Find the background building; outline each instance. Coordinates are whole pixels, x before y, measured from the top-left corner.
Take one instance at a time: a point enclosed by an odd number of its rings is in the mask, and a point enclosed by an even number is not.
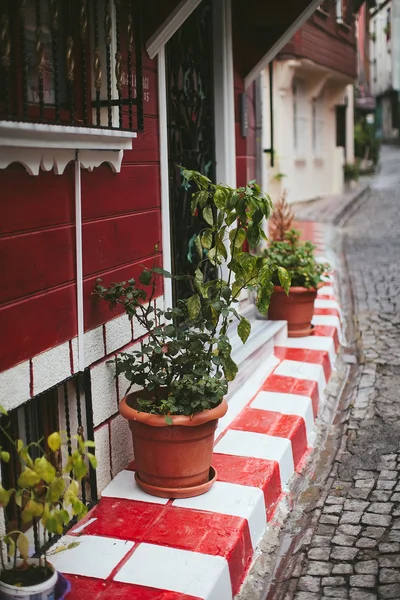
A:
[[[399,121],[400,117],[399,109],[400,73],[400,0],[391,0],[387,2],[380,2],[370,11],[370,37],[371,75],[371,85],[372,93],[376,100],[376,124],[378,133],[383,140],[387,141],[399,138]]]
[[[320,196],[341,193],[343,188],[343,166],[346,161],[350,163],[354,162],[354,143],[353,139],[354,119],[354,83],[357,73],[356,37],[352,5],[339,2],[323,2],[306,23],[281,50],[271,66],[272,72],[264,71],[263,147],[268,149],[267,158],[267,188],[274,198],[286,188],[289,202],[307,200]],[[271,163],[271,151],[274,157]]]
[[[127,422],[118,415],[118,403],[128,385],[115,375],[115,352],[132,350],[144,333],[137,322],[130,323],[120,309],[110,312],[106,303],[92,295],[96,279],[101,277],[105,285],[137,276],[144,266],[161,265],[178,273],[191,270],[187,256],[194,228],[176,165],[197,169],[232,186],[242,185],[255,176],[257,160],[256,125],[251,116],[258,74],[317,7],[317,1],[294,0],[283,5],[255,0],[167,0],[129,1],[11,2],[1,3],[0,90],[0,268],[3,278],[0,296],[0,403],[10,412],[15,435],[31,443],[57,428],[95,439],[100,468],[84,483],[84,499],[93,501],[109,482],[132,458],[131,437]],[[260,320],[244,354],[239,339],[237,361],[256,367],[249,355],[257,351],[257,361],[265,361],[272,354],[277,327]],[[157,290],[156,305],[169,305],[186,290],[165,284]],[[12,465],[2,473],[8,484],[15,475]],[[235,385],[241,385],[247,379],[244,368]],[[251,304],[245,310],[255,319]]]

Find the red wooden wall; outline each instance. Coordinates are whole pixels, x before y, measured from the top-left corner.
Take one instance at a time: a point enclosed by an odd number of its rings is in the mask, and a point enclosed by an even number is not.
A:
[[[316,63],[353,78],[357,76],[355,26],[353,22],[349,25],[337,23],[336,18],[335,7],[332,3],[328,14],[317,10],[305,24],[284,47],[278,56],[280,58],[296,57],[309,59]]]
[[[77,335],[76,294],[74,187],[74,166],[69,164],[63,175],[42,172],[37,176],[30,176],[21,165],[11,165],[8,169],[0,171],[0,270],[2,281],[0,292],[0,329],[1,335],[0,372],[72,338]],[[110,312],[106,304],[92,296],[93,286],[97,277],[102,277],[105,283],[126,279],[139,273],[143,265],[151,265],[161,257],[155,257],[155,244],[161,249],[160,182],[159,161],[157,82],[156,61],[150,61],[144,54],[144,97],[145,131],[133,140],[133,150],[125,152],[121,173],[113,173],[109,165],[103,165],[92,172],[82,171],[83,260],[85,329],[90,329],[116,316],[117,312]]]

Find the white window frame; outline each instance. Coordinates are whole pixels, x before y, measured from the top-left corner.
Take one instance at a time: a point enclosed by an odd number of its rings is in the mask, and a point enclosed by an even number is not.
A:
[[[312,125],[312,151],[315,158],[323,158],[324,132],[324,112],[323,95],[321,95],[312,99],[311,104],[311,109],[312,117],[311,121]]]
[[[293,121],[293,146],[296,159],[304,159],[306,155],[307,151],[306,141],[307,137],[307,129],[309,118],[308,119],[307,108],[306,83],[302,78],[294,77],[292,81],[292,99]]]

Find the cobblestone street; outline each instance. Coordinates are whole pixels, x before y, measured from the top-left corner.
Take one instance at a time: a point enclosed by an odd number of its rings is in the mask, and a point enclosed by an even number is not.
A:
[[[353,298],[356,328],[359,338],[358,365],[353,374],[354,378],[341,446],[318,501],[309,509],[312,524],[295,557],[289,557],[290,577],[282,577],[280,585],[267,595],[268,599],[305,600],[331,598],[355,600],[400,599],[400,301],[400,190],[400,149],[383,147],[381,172],[370,180],[371,187],[357,211],[350,216],[341,233]]]

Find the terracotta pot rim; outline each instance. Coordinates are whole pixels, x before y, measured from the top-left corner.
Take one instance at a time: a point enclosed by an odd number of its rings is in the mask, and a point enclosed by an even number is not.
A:
[[[127,403],[128,398],[141,392],[134,392],[124,397],[120,402],[119,407],[120,414],[130,421],[137,421],[155,427],[164,427],[177,426],[194,427],[222,417],[225,415],[228,409],[228,405],[225,399],[216,407],[212,409],[208,409],[193,415],[192,417],[183,415],[171,415],[172,425],[167,424],[164,416],[151,414],[131,408]]]
[[[318,287],[316,288],[308,288],[300,286],[291,286],[289,290],[289,293],[299,294],[304,293],[317,293]],[[275,285],[274,287],[274,291],[286,293],[283,287]]]

